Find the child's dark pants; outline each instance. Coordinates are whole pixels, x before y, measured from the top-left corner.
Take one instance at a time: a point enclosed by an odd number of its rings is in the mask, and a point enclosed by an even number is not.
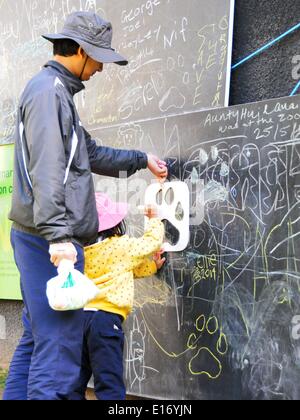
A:
[[[72,399],[84,399],[85,391],[92,374],[94,375],[95,394],[99,400],[125,400],[126,396],[126,390],[123,377],[123,359],[124,337],[122,326],[123,317],[115,314],[102,311],[85,312],[85,331],[82,368],[79,382],[75,392],[72,396]]]

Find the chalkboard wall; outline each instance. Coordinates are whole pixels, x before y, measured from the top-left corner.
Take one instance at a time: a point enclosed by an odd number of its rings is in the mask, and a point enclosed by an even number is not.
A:
[[[141,123],[139,127],[145,139],[160,139],[157,148],[161,155],[177,157],[180,170],[175,177],[187,182],[203,180],[206,186],[204,222],[191,227],[190,245],[183,253],[168,254],[168,264],[158,278],[136,282],[136,311],[127,324],[127,337],[126,376],[130,391],[137,394],[166,398],[235,398],[274,398],[291,399],[300,398],[299,374],[300,302],[299,288],[300,222],[299,216],[300,178],[300,96],[289,98],[173,117]],[[116,128],[102,130],[101,135],[105,143],[110,143],[117,135]]]
[[[0,70],[0,141],[7,144],[13,140],[14,118],[19,94],[26,82],[51,55],[50,47],[39,39],[39,34],[59,30],[63,19],[73,8],[88,7],[108,16],[114,23],[116,47],[133,59],[130,67],[124,71],[113,66],[76,98],[84,123],[99,143],[119,147],[137,148],[156,153],[168,160],[171,171],[170,178],[193,182],[203,179],[206,188],[205,222],[191,227],[191,242],[185,252],[168,255],[168,263],[158,277],[136,282],[136,307],[126,326],[125,373],[129,394],[159,398],[198,399],[300,399],[299,375],[300,351],[299,252],[299,173],[300,102],[298,97],[198,112],[205,108],[220,107],[228,103],[228,65],[230,57],[230,1],[160,0],[145,1],[125,0],[123,8],[113,8],[113,0],[89,2],[58,0],[49,2],[1,2],[0,34],[0,54],[3,64]],[[279,45],[232,74],[231,104],[242,103],[289,95],[297,81],[292,78],[290,59],[296,53],[299,37],[296,33]],[[245,2],[237,0],[234,45],[234,62],[243,57],[299,21],[299,6],[288,0],[284,7],[278,0]],[[130,233],[137,234],[142,230],[142,219],[131,216]],[[96,189],[104,189],[106,180],[95,178]],[[275,64],[265,57],[272,57],[279,68],[277,72]],[[187,32],[184,16],[191,25]],[[129,185],[134,193],[134,177]],[[116,184],[116,190],[122,190],[122,184]]]
[[[87,85],[86,91],[80,94],[77,99],[86,127],[96,128],[169,115],[228,105],[229,93],[231,53],[233,26],[233,0],[215,0],[208,2],[201,0],[189,0],[185,2],[178,0],[127,0],[121,2],[117,0],[102,0],[87,2],[74,0],[38,1],[30,0],[26,2],[19,0],[13,2],[1,1],[0,38],[0,56],[2,64],[0,71],[1,90],[0,127],[1,143],[13,142],[14,122],[19,95],[27,82],[51,56],[52,45],[41,38],[41,34],[57,32],[61,29],[66,16],[73,11],[82,9],[100,13],[104,17],[112,21],[114,32],[114,47],[128,58],[130,65],[124,68],[114,65],[106,66],[106,71]]]

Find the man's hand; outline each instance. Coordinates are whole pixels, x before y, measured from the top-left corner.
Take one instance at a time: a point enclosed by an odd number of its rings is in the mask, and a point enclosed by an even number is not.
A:
[[[164,250],[160,250],[160,251],[154,254],[153,259],[156,264],[157,268],[157,270],[160,270],[165,263],[166,262],[166,258],[162,258],[163,253],[164,255]]]
[[[168,170],[166,162],[165,162],[161,160],[157,157],[151,154],[148,154],[148,169],[158,178],[161,183],[165,182],[168,176]]]
[[[74,245],[70,242],[68,243],[61,243],[51,244],[49,248],[49,252],[51,257],[50,260],[56,267],[58,267],[61,261],[65,259],[65,260],[69,260],[75,264],[77,261],[77,251]]]

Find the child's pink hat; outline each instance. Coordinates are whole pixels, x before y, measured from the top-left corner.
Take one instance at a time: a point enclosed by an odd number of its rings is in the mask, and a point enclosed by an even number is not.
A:
[[[111,200],[109,196],[103,193],[95,193],[97,212],[98,212],[99,226],[99,232],[107,230],[112,228],[116,226],[127,216],[128,212],[128,203],[116,203]]]

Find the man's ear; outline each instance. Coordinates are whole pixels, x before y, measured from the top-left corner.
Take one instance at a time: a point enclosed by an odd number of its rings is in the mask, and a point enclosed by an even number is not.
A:
[[[85,59],[87,56],[87,55],[82,47],[79,47],[77,53],[77,55],[81,58]]]

